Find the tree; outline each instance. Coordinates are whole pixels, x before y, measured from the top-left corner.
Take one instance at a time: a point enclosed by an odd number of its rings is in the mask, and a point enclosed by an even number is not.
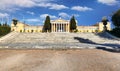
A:
[[[46,16],[46,19],[44,23],[44,27],[43,27],[45,32],[50,31],[51,31],[51,27],[50,18],[49,16]]]
[[[1,22],[0,25],[1,26],[2,26]]]
[[[73,15],[70,21],[70,30],[72,31],[76,30],[77,26],[76,21],[74,16]]]
[[[10,26],[0,26],[0,36],[3,36],[9,33],[11,30]]]
[[[103,17],[102,20],[104,27],[104,31],[107,31],[107,27],[106,27],[108,20],[106,17]]]
[[[116,28],[120,28],[120,10],[119,10],[113,14],[112,17],[112,21],[114,25]]]

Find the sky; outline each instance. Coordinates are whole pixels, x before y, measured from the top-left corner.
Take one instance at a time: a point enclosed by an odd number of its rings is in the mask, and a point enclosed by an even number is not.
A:
[[[74,15],[76,20],[78,21],[78,25],[87,26],[91,25],[96,24],[96,23],[101,21],[102,17],[106,16],[109,20],[111,23],[111,15],[120,8],[120,0],[0,0],[0,22],[3,23],[6,21],[10,24],[13,18],[15,18],[22,22],[24,22],[31,25],[43,25],[44,22],[47,15],[49,15],[51,20],[55,20],[59,18],[60,16],[62,19],[69,20]]]

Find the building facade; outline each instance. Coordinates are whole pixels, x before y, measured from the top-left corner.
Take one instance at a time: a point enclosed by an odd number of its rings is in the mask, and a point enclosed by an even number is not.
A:
[[[16,25],[14,24],[14,20],[11,25],[11,31],[22,32],[42,32],[43,30],[43,26],[32,26],[18,21]],[[51,32],[70,32],[70,21],[68,20],[64,20],[60,18],[60,19],[55,20],[51,20]],[[92,33],[97,32],[101,32],[105,29],[103,28],[104,26],[102,22],[100,22],[96,24],[91,26],[77,26],[77,32],[84,32],[82,33],[87,32],[91,32]],[[110,22],[109,21],[107,25],[106,25],[108,30],[111,30]]]
[[[64,20],[60,18],[61,19],[53,20],[51,22],[51,32],[69,32],[69,28],[70,24],[68,20]]]

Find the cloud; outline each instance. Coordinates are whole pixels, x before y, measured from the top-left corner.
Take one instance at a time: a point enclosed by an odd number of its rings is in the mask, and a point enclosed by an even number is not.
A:
[[[19,8],[17,7],[32,7],[36,5],[36,2],[33,0],[0,0],[0,10],[10,11],[8,10],[12,11],[10,9],[14,10],[18,10]]]
[[[8,17],[9,15],[10,14],[4,13],[0,13],[0,18]]]
[[[84,6],[85,7],[79,6],[74,6],[70,9],[78,11],[90,11],[94,9]]]
[[[98,0],[98,2],[103,4],[110,5],[115,5],[119,3],[119,1],[115,0]]]
[[[26,19],[27,22],[39,22],[41,20],[39,19]]]
[[[68,7],[64,5],[61,5],[53,3],[42,3],[38,4],[39,7],[43,7],[56,10],[68,9]]]
[[[26,13],[33,15],[36,13],[29,11],[28,11]]]
[[[58,18],[54,15],[47,14],[44,14],[40,15],[41,20],[42,19],[45,19],[47,17],[45,16],[50,16],[51,19],[55,19]]]
[[[55,3],[51,3],[55,0],[0,0],[0,10],[5,11],[13,11],[11,12],[18,10],[20,10],[22,8],[29,8],[38,6],[41,7],[46,7],[50,9],[59,10],[69,8],[64,5],[60,5]]]
[[[71,18],[69,17],[71,16],[66,13],[63,12],[59,13],[59,16],[63,18]]]

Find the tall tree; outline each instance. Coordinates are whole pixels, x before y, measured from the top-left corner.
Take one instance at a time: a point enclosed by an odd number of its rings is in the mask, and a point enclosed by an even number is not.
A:
[[[120,9],[112,15],[112,21],[115,27],[119,28],[120,26]]]
[[[2,26],[1,22],[0,21],[0,26]]]
[[[72,31],[76,30],[77,26],[77,24],[74,16],[73,15],[70,21],[70,30]]]
[[[44,30],[45,32],[50,31],[51,31],[51,27],[50,18],[49,16],[46,16],[46,19],[44,23]]]
[[[104,31],[107,31],[107,27],[106,27],[108,20],[106,17],[103,17],[102,20],[104,27]]]

